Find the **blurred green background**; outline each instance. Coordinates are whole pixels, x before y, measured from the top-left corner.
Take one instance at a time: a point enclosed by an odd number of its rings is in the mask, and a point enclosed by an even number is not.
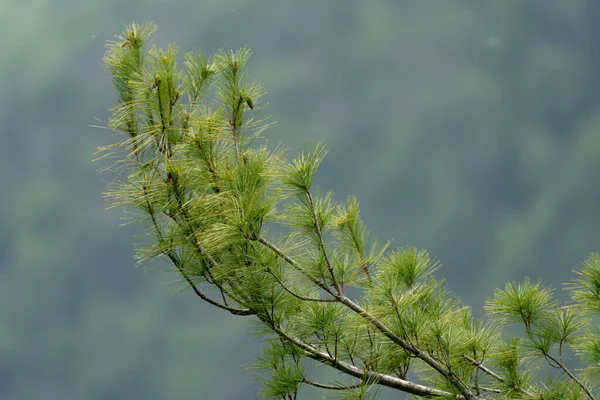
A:
[[[441,272],[453,290],[481,316],[484,299],[506,281],[529,276],[559,286],[591,251],[600,251],[600,214],[597,210],[600,187],[596,178],[600,170],[600,3],[596,0],[505,0],[501,1],[357,0],[250,1],[134,0],[3,0],[0,9],[0,399],[147,399],[256,399],[258,385],[245,370],[261,344],[249,334],[250,320],[215,311],[188,292],[176,296],[175,274],[146,272],[133,266],[133,242],[143,240],[143,226],[120,227],[120,210],[104,210],[102,165],[89,163],[96,148],[117,139],[108,130],[89,127],[106,124],[108,108],[117,100],[101,61],[105,43],[132,21],[154,20],[160,28],[155,42],[162,46],[176,41],[183,52],[198,47],[209,52],[246,45],[255,50],[249,74],[264,83],[270,105],[259,113],[278,122],[266,132],[270,144],[288,146],[292,154],[322,138],[332,150],[320,173],[319,186],[336,191],[338,201],[353,193],[361,202],[363,217],[373,233],[383,239],[394,238],[394,246],[413,245],[427,249],[446,266]],[[322,392],[308,392],[304,398],[322,397]]]

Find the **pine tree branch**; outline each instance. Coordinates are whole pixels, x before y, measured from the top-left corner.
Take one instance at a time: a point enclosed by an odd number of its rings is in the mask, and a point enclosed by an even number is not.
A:
[[[596,397],[591,393],[590,389],[585,386],[569,369],[561,360],[557,360],[556,358],[549,354],[545,354],[545,357],[548,358],[559,366],[559,368],[563,370],[569,377],[571,379],[584,391],[590,400],[596,400]]]
[[[480,370],[491,377],[497,380],[498,382],[503,383],[506,381],[503,378],[476,360],[466,355],[463,355],[463,359],[464,358],[475,366]],[[516,388],[519,392],[527,396],[533,397],[534,395],[526,390],[522,388]],[[487,391],[491,391],[491,389],[487,389],[482,387],[481,390]]]
[[[480,363],[476,360],[466,355],[463,355],[463,359],[464,358],[486,374],[492,377],[498,381],[502,383],[504,382],[504,379],[500,376]],[[523,393],[529,395],[531,394],[525,393]]]
[[[337,297],[341,303],[354,311],[369,322],[388,338],[408,352],[423,361],[433,369],[444,377],[458,389],[461,391],[466,400],[472,400],[477,398],[471,391],[468,386],[461,381],[459,377],[455,375],[452,371],[446,368],[432,356],[394,334],[388,327],[371,314],[343,294]]]
[[[432,388],[401,379],[396,377],[379,373],[374,371],[364,370],[330,356],[326,353],[322,352],[298,338],[285,332],[275,324],[271,325],[275,332],[286,340],[294,344],[306,352],[308,357],[331,366],[336,369],[347,374],[363,380],[373,381],[384,386],[401,390],[408,393],[427,398],[442,397],[448,397],[453,395],[451,393],[441,390]],[[468,399],[479,400],[475,397],[466,397],[458,395],[456,399]]]
[[[471,337],[462,320],[472,320],[470,312],[447,318],[448,324],[429,321],[437,327],[423,338],[407,328],[411,322],[399,309],[404,306],[431,307],[440,312],[447,306],[416,298],[393,297],[393,307],[377,308],[380,295],[395,294],[387,285],[405,279],[436,291],[436,282],[423,279],[429,272],[426,265],[407,266],[408,259],[380,264],[374,285],[368,265],[384,254],[386,246],[375,256],[376,243],[366,251],[368,236],[358,212],[357,200],[349,200],[345,220],[341,214],[333,233],[344,233],[341,241],[329,241],[329,217],[338,205],[330,199],[313,198],[310,189],[324,153],[321,145],[308,157],[303,156],[289,164],[266,150],[252,163],[245,158],[256,154],[246,135],[259,125],[244,119],[246,107],[252,111],[254,102],[261,95],[259,85],[243,86],[243,70],[250,52],[244,49],[237,53],[219,52],[215,70],[207,64],[202,53],[189,60],[185,78],[175,67],[176,51],[144,50],[144,42],[156,28],[153,24],[130,25],[120,43],[112,42],[104,58],[119,96],[108,125],[129,137],[109,149],[118,147],[127,154],[114,165],[118,181],[109,192],[117,205],[129,205],[143,210],[150,220],[158,244],[139,251],[143,259],[165,255],[199,298],[234,315],[254,315],[264,324],[265,332],[277,334],[283,345],[268,354],[285,364],[289,355],[297,363],[305,356],[349,376],[356,385],[329,385],[305,379],[299,370],[276,370],[273,383],[284,400],[295,400],[300,382],[327,390],[353,390],[373,382],[421,397],[472,400],[501,396],[505,392],[494,385],[480,387],[480,377],[483,384],[493,379],[517,397],[543,397],[514,386],[522,385],[537,393],[538,384],[519,383],[520,373],[512,363],[504,377],[482,364],[489,358],[463,355],[453,343]],[[563,341],[540,341],[533,331],[540,311],[554,305],[547,288],[526,283],[508,285],[487,308],[499,320],[520,317],[525,325],[525,338],[530,339],[552,368],[561,369],[565,375],[555,393],[573,394],[596,400],[586,379],[577,377],[563,362]],[[291,227],[307,229],[313,241],[309,254],[318,258],[317,266],[301,264],[261,235],[262,218],[287,198],[279,184],[294,188],[300,202],[292,211]],[[573,296],[580,306],[596,308],[600,255],[589,258]],[[339,249],[353,262],[351,274],[364,272],[368,281],[362,300],[353,300],[345,294],[345,274],[337,263]],[[213,113],[199,113],[202,88],[213,73],[222,78],[210,93],[223,109]],[[548,325],[550,339],[560,332],[574,341],[584,337],[570,337],[581,325],[565,314],[560,326]],[[423,385],[404,379],[414,358],[426,369]],[[200,290],[203,280],[218,289],[224,301],[214,300]],[[494,346],[484,324],[475,328],[479,344]],[[196,194],[206,190],[221,193],[214,198],[199,198],[200,207],[190,206]],[[304,302],[338,304],[315,307],[317,314],[296,307]],[[509,363],[520,362],[517,344],[508,350]],[[268,264],[281,260],[287,265],[278,275]],[[303,277],[299,286],[289,284],[298,271]],[[365,320],[352,330],[344,327],[358,318]],[[265,270],[276,279],[261,283]],[[595,352],[595,343],[591,343],[581,352]],[[198,177],[195,161],[205,162]],[[548,353],[552,343],[558,344],[558,352]],[[443,293],[438,296],[441,301],[454,301]],[[315,284],[304,292],[300,284]],[[424,312],[414,317],[436,318]],[[434,389],[435,381],[448,390]],[[179,102],[187,93],[189,104]],[[234,202],[222,199],[232,193]],[[502,354],[491,359],[503,362]],[[198,132],[189,128],[198,122]],[[204,240],[215,240],[214,246]],[[225,128],[227,139],[221,136]]]
[[[466,355],[463,355],[463,359],[464,358],[475,366],[480,370],[491,377],[497,380],[498,382],[503,383],[506,381],[503,378],[476,360]],[[522,388],[516,388],[519,392],[527,396],[533,397],[534,395],[528,391]],[[482,387],[481,390],[488,391],[492,391],[491,389],[487,389]]]
[[[315,278],[308,276],[311,281],[330,293],[340,302],[364,318],[387,337],[406,351],[422,360],[433,369],[450,381],[454,386],[462,392],[465,399],[468,400],[476,399],[469,388],[451,371],[442,365],[439,361],[410,343],[399,337],[380,321],[346,296],[342,294],[335,294],[330,291],[328,287]],[[285,260],[289,265],[302,272],[306,271],[286,254],[265,239],[261,237],[257,240],[273,251]]]

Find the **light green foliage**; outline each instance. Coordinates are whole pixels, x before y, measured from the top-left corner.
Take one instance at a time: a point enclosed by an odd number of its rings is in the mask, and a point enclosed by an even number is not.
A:
[[[598,312],[600,256],[591,255],[573,288],[573,303],[559,304],[549,287],[526,279],[521,283],[509,283],[486,304],[489,320],[473,319],[470,309],[454,297],[443,281],[433,275],[441,266],[425,251],[407,247],[387,252],[388,245],[371,239],[360,217],[358,201],[352,197],[340,205],[331,191],[321,195],[313,186],[317,171],[327,152],[322,143],[288,163],[283,150],[270,151],[260,137],[269,123],[253,118],[265,92],[259,83],[246,83],[245,72],[251,50],[220,51],[212,58],[199,51],[185,54],[183,71],[176,66],[176,47],[146,49],[145,42],[156,29],[153,24],[131,24],[119,40],[108,45],[105,62],[112,74],[120,103],[112,109],[111,128],[125,133],[126,139],[103,150],[116,161],[108,168],[117,175],[107,192],[114,205],[132,209],[133,221],[146,221],[155,243],[137,249],[140,262],[165,256],[198,297],[235,315],[254,316],[267,345],[256,366],[263,372],[265,398],[295,399],[301,385],[310,385],[333,391],[339,399],[364,399],[375,393],[371,388],[381,385],[423,397],[450,399],[560,399],[594,398],[600,357],[599,333],[590,331],[588,313]],[[343,382],[321,383],[307,378],[307,360],[337,369]],[[566,361],[566,353],[573,350],[590,364],[581,371],[573,371]],[[523,336],[504,340],[500,332],[510,322],[524,325]],[[539,370],[544,363],[560,372],[551,378]]]

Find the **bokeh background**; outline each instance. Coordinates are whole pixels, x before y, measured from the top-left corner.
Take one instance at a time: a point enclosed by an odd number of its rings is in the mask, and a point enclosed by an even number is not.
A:
[[[292,154],[323,138],[332,150],[320,173],[319,186],[336,191],[338,201],[353,193],[361,203],[363,217],[373,233],[382,239],[394,238],[394,245],[426,248],[446,266],[439,274],[481,316],[484,302],[503,282],[530,276],[560,287],[591,251],[600,251],[599,175],[600,164],[600,3],[596,0],[527,0],[479,1],[387,0],[218,1],[184,0],[2,0],[0,10],[0,399],[88,399],[92,400],[125,399],[256,399],[258,384],[245,368],[259,352],[260,342],[249,334],[251,321],[214,310],[186,291],[176,296],[175,274],[146,273],[133,262],[133,242],[143,240],[143,226],[120,226],[120,210],[106,210],[101,195],[106,177],[95,171],[103,165],[90,163],[95,149],[116,139],[109,130],[90,127],[107,123],[107,109],[117,100],[101,61],[106,40],[123,31],[127,22],[153,20],[160,26],[155,42],[162,46],[175,41],[183,52],[199,47],[210,53],[222,47],[251,46],[250,75],[264,83],[270,105],[260,113],[278,122],[266,132],[270,145],[284,144]],[[306,398],[321,398],[323,393],[307,392]]]

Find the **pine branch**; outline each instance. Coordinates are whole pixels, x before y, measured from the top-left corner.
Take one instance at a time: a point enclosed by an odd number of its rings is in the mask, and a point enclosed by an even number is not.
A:
[[[373,239],[368,255],[365,250],[368,233],[359,217],[358,202],[349,197],[347,208],[336,203],[330,191],[324,198],[313,197],[312,184],[327,150],[319,143],[314,151],[287,162],[280,151],[272,153],[253,143],[269,124],[246,117],[264,93],[259,83],[246,84],[242,75],[251,52],[244,48],[236,52],[219,51],[212,60],[199,52],[185,55],[185,71],[176,69],[176,48],[145,50],[144,43],[155,30],[154,24],[131,24],[118,41],[109,45],[104,61],[112,73],[119,104],[111,109],[110,128],[122,132],[127,139],[103,149],[111,157],[124,153],[109,170],[117,176],[108,189],[114,206],[132,206],[151,225],[148,231],[158,244],[139,248],[137,255],[140,262],[165,256],[198,298],[235,315],[256,315],[266,335],[276,334],[279,341],[267,366],[273,375],[268,394],[280,399],[295,399],[301,383],[328,390],[368,390],[372,382],[419,396],[475,400],[502,396],[535,398],[531,388],[548,387],[539,397],[565,398],[573,394],[597,400],[587,382],[577,377],[563,362],[563,350],[568,346],[590,364],[588,371],[595,374],[600,356],[600,332],[592,333],[580,311],[600,311],[600,255],[592,254],[572,286],[573,303],[562,306],[552,296],[552,289],[538,282],[508,283],[484,307],[494,324],[475,321],[470,312],[433,274],[440,265],[426,253],[413,248],[390,251]],[[505,343],[494,330],[513,321],[525,324],[524,343],[544,356],[550,367],[559,368],[567,376],[548,385],[532,382],[535,374],[521,365],[525,358],[519,337]],[[329,385],[305,379],[301,363],[305,356],[362,382],[356,385]],[[289,228],[284,249],[270,241],[265,226],[275,223]],[[198,289],[199,280],[219,290],[223,301],[216,301]],[[423,384],[404,379],[416,364],[416,373]],[[549,354],[554,345],[559,347],[557,357]],[[484,365],[496,364],[500,374]],[[480,386],[493,380],[493,387]],[[185,95],[189,103],[180,103]]]
[[[565,365],[562,360],[558,360],[549,354],[544,355],[554,363],[559,366],[559,368],[565,372],[571,380],[573,380],[586,394],[590,400],[596,400],[596,398],[591,392],[589,388],[583,384],[583,382],[576,377]]]
[[[450,370],[445,367],[438,361],[435,358],[394,334],[391,330],[380,321],[343,294],[331,293],[337,301],[349,308],[365,319],[392,341],[397,344],[409,353],[424,361],[428,365],[451,382],[457,389],[461,390],[466,400],[475,399],[475,398],[468,387]],[[259,241],[283,258],[292,266],[301,271],[305,271],[296,262],[276,247],[261,237]],[[329,289],[319,281],[313,278],[313,282],[325,290]]]
[[[474,365],[479,369],[499,382],[504,384],[505,380],[503,378],[476,360],[466,355],[462,355],[465,359]],[[526,396],[533,397],[531,393],[522,388],[517,388],[518,391]],[[489,389],[481,388],[482,390],[489,391],[493,391]]]
[[[451,393],[417,384],[395,377],[368,370],[364,370],[334,358],[318,350],[299,339],[285,332],[277,326],[272,326],[273,330],[287,341],[297,346],[306,352],[309,358],[319,361],[331,366],[351,376],[364,380],[372,381],[385,386],[401,390],[405,392],[427,398],[451,396]],[[467,397],[458,396],[457,399],[470,399],[477,400],[477,397]]]
[[[476,399],[469,388],[450,370],[446,368],[437,360],[432,356],[400,338],[396,335],[386,326],[380,321],[357,304],[342,294],[338,300],[369,322],[393,342],[397,344],[411,354],[420,359],[445,378],[461,391],[466,400]]]

